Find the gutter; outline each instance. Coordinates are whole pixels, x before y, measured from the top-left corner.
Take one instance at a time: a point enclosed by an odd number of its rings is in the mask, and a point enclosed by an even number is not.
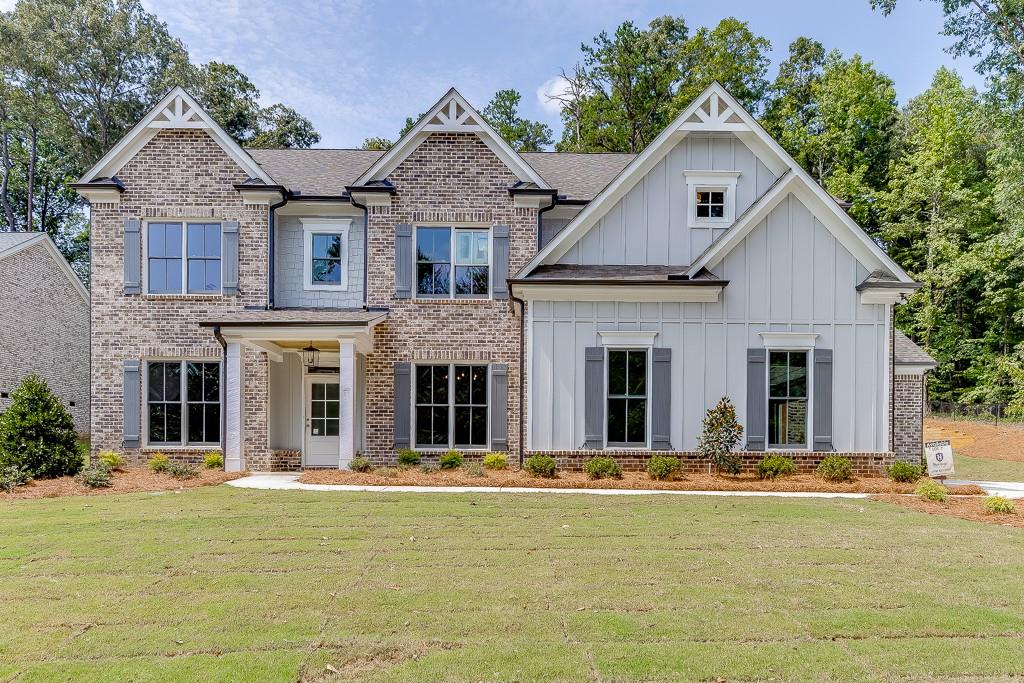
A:
[[[627,280],[607,278],[528,278],[508,279],[509,285],[531,285],[588,286],[607,286],[611,287],[622,286],[699,286],[724,287],[729,284],[729,280],[705,279],[667,279],[649,280],[631,279]]]
[[[363,288],[363,305],[364,309],[368,309],[368,265],[369,243],[369,226],[368,207],[360,203],[352,196],[350,196],[350,202],[354,207],[362,209],[364,217],[363,272],[364,276],[362,290]]]
[[[290,193],[284,193],[283,199],[278,203],[269,206],[268,215],[268,309],[273,309],[275,306],[275,240],[276,226],[275,214],[276,210],[289,202]]]
[[[551,203],[547,206],[538,210],[537,221],[537,248],[538,252],[543,248],[542,239],[543,241],[542,228],[542,215],[546,212],[552,210],[558,203],[557,196],[553,195]]]
[[[220,448],[225,470],[227,461],[226,452],[226,376],[227,344],[221,332],[221,326],[214,327],[213,333],[222,348],[222,352],[220,384],[221,389],[220,394]]]

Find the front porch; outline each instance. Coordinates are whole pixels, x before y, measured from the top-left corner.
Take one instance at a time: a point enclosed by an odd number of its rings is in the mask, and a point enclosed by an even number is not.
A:
[[[374,327],[387,318],[387,311],[343,310],[291,310],[245,311],[229,318],[201,323],[211,329],[225,348],[224,379],[224,451],[226,471],[287,471],[312,468],[345,468],[364,447],[366,355],[373,350]],[[246,349],[265,355],[265,373],[259,368],[245,368],[246,356],[260,358]],[[258,391],[253,384],[265,386],[265,391]],[[265,439],[254,432],[265,432]]]

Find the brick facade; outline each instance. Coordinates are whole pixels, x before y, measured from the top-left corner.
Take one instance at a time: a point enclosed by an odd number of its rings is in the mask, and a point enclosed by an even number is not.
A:
[[[925,376],[921,374],[900,374],[895,374],[894,407],[894,450],[898,460],[919,464],[923,454],[923,426],[925,391]]]
[[[267,300],[267,219],[265,207],[245,205],[233,185],[247,180],[247,175],[204,130],[161,130],[117,173],[125,188],[119,206],[93,206],[91,227],[92,249],[92,450],[120,449],[131,462],[143,462],[152,452],[161,451],[176,459],[199,461],[208,450],[165,447],[123,449],[123,360],[206,358],[221,361],[223,351],[209,330],[199,328],[198,321],[251,306],[264,307]],[[218,295],[127,295],[123,294],[124,218],[235,220],[239,220],[239,295],[229,297]],[[256,461],[267,456],[265,354],[246,351],[244,360],[246,377],[245,396],[246,449]]]
[[[0,260],[0,292],[3,298],[3,311],[0,317],[0,413],[9,406],[11,395],[26,375],[34,373],[43,378],[56,395],[60,397],[71,413],[78,433],[89,433],[89,306],[59,264],[46,244],[39,242]]]

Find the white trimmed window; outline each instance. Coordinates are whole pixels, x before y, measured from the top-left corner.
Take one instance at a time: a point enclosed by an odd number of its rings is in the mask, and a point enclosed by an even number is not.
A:
[[[490,265],[491,261],[490,230],[485,227],[418,226],[415,235],[416,273],[416,294],[418,298],[487,298],[490,294]]]
[[[146,223],[146,292],[152,294],[219,294],[222,288],[221,269],[221,223],[195,222],[154,222]]]
[[[768,350],[769,367],[768,378],[768,449],[808,448],[809,440],[809,377],[809,352],[805,350],[794,351],[784,350]]]
[[[687,199],[689,207],[688,220],[689,227],[728,227],[735,219],[736,187],[740,171],[689,170],[684,172],[687,188]]]
[[[348,235],[351,221],[347,219],[319,219],[311,220],[303,219],[303,281],[305,290],[330,290],[343,291],[348,289]]]
[[[147,444],[157,446],[197,446],[219,445],[221,437],[220,390],[220,363],[216,361],[169,361],[160,360],[146,362],[146,380],[145,395]]]

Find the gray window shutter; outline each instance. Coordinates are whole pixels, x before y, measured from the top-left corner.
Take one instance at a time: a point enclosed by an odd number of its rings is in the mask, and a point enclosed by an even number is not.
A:
[[[124,294],[141,294],[142,245],[141,220],[136,218],[124,218],[124,260],[123,264],[124,282]]]
[[[129,448],[138,448],[141,444],[141,381],[140,362],[135,360],[125,360],[123,364],[123,446]]]
[[[411,430],[410,412],[411,396],[411,363],[394,363],[394,444],[396,449],[410,448]]]
[[[813,385],[812,389],[813,421],[813,451],[833,451],[832,433],[833,417],[832,413],[833,379],[833,351],[829,349],[816,349],[812,352],[813,358]]]
[[[671,348],[652,348],[651,427],[652,431],[651,440],[651,449],[656,450],[672,450],[671,441]]]
[[[493,299],[508,299],[509,295],[507,280],[509,276],[509,226],[498,225],[493,227],[492,231],[493,257],[493,267],[494,271],[492,287]]]
[[[491,449],[497,451],[508,451],[508,379],[507,364],[492,364],[491,369],[490,413],[491,425]]]
[[[239,221],[223,221],[222,226],[222,286],[223,294],[227,296],[234,296],[238,294],[239,288]]]
[[[584,447],[588,449],[603,449],[605,427],[604,422],[605,416],[604,347],[585,347],[585,442]]]
[[[412,229],[411,224],[398,224],[396,228],[395,241],[395,297],[399,299],[411,299],[415,265],[413,260]]]
[[[766,449],[767,411],[767,375],[766,350],[762,348],[749,348],[747,354],[747,388],[746,432],[747,436],[746,449],[750,451],[762,451]]]

